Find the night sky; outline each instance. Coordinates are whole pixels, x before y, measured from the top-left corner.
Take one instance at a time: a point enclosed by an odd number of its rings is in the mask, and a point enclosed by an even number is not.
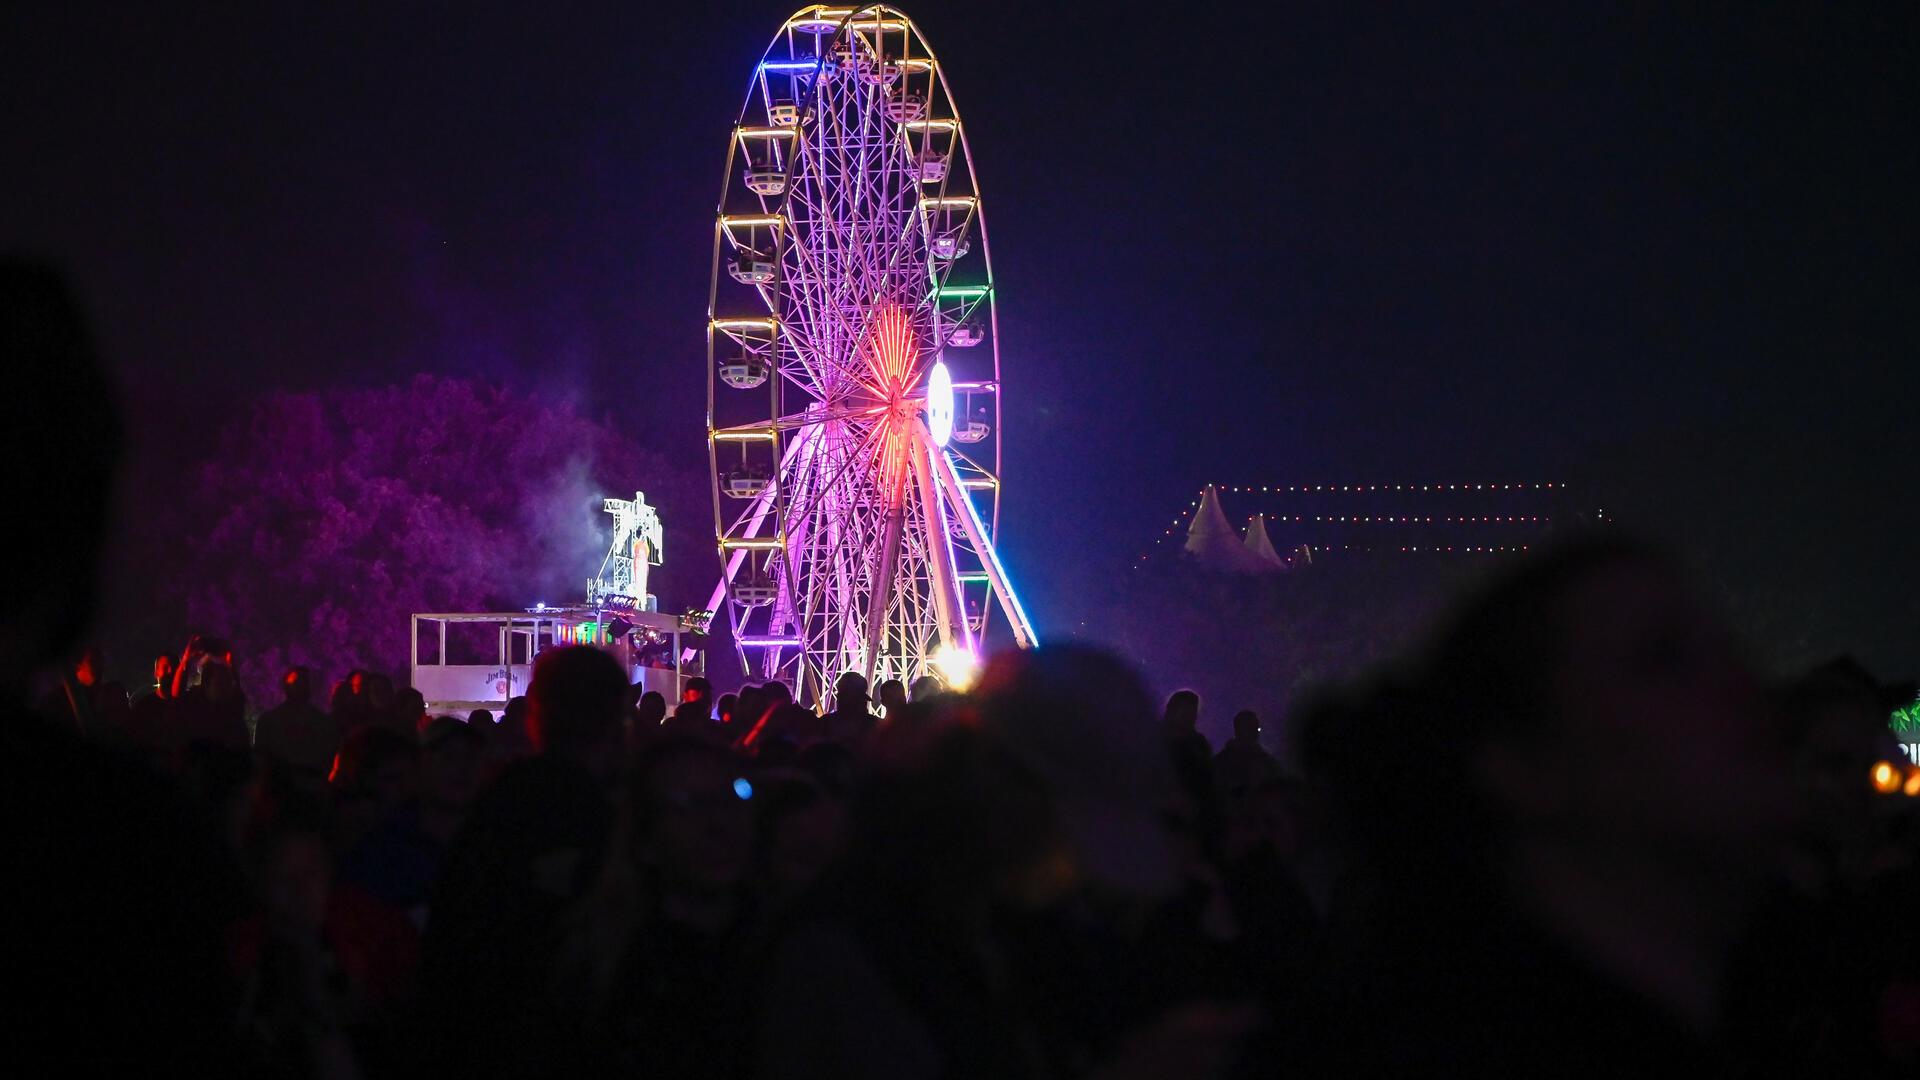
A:
[[[1713,540],[1710,571],[1787,578],[1828,617],[1859,627],[1862,656],[1898,668],[1920,659],[1916,446],[1916,11],[1808,5],[1736,17],[1667,10],[1564,12],[1559,5],[1102,6],[1028,3],[905,4],[947,67],[985,194],[999,298],[1008,411],[1004,548],[1042,632],[1070,627],[1203,483],[1571,480],[1645,530]],[[0,239],[62,261],[78,282],[135,410],[138,463],[150,470],[188,459],[234,403],[266,388],[388,384],[419,371],[478,374],[577,398],[703,470],[704,322],[712,219],[727,137],[751,69],[789,5],[607,4],[341,6],[25,5],[0,16],[8,137]],[[704,595],[713,567],[699,559],[667,568],[688,603]]]

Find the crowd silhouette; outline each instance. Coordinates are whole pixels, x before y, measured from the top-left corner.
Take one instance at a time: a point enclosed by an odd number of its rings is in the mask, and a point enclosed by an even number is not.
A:
[[[13,1058],[31,1074],[131,1067],[310,1077],[1124,1078],[1268,1076],[1900,1076],[1920,1071],[1920,782],[1887,732],[1887,712],[1914,696],[1847,661],[1765,682],[1669,554],[1613,533],[1567,539],[1484,582],[1392,665],[1318,694],[1284,718],[1282,740],[1243,710],[1218,749],[1201,732],[1201,697],[1183,689],[1158,705],[1134,670],[1103,651],[1067,644],[993,657],[970,690],[840,674],[829,710],[815,711],[777,681],[722,693],[694,678],[678,702],[637,690],[609,654],[579,645],[541,652],[527,693],[495,715],[434,716],[419,693],[376,671],[274,673],[283,699],[261,708],[244,697],[235,643],[204,635],[152,660],[151,683],[131,692],[86,634],[120,428],[74,302],[52,273],[15,262],[2,270],[4,348],[18,391],[5,400],[9,495],[35,508],[2,609],[4,820],[14,873],[2,926]]]

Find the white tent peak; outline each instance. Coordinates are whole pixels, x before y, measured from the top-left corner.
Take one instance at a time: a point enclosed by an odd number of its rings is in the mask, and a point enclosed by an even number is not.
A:
[[[1281,568],[1286,565],[1274,547],[1266,529],[1264,514],[1259,514],[1254,517],[1248,526],[1245,537],[1245,548],[1259,563],[1272,568]]]

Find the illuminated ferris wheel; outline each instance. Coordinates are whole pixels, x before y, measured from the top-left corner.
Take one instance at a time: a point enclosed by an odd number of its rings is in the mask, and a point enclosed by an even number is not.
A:
[[[943,68],[914,24],[895,7],[807,7],[785,21],[758,64],[730,142],[715,232],[708,336],[708,440],[722,577],[710,606],[725,611],[745,669],[755,677],[788,679],[804,700],[826,699],[841,672],[910,680],[930,670],[954,679],[970,668],[993,609],[1000,608],[1018,645],[1031,647],[1034,635],[994,551],[999,509],[1002,400],[993,286],[980,193]]]

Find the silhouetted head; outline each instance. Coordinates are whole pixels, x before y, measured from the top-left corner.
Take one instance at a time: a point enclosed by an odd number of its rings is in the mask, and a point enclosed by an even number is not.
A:
[[[73,669],[74,680],[81,686],[92,687],[98,684],[104,677],[105,666],[103,656],[98,646],[89,645],[82,649]]]
[[[913,680],[910,687],[910,700],[916,703],[927,702],[944,692],[945,688],[941,680],[934,674],[925,674]]]
[[[716,705],[717,718],[723,723],[730,723],[735,720],[739,705],[739,697],[734,694],[723,694],[718,699]]]
[[[867,677],[856,671],[847,671],[833,681],[833,707],[837,709],[858,709],[865,708],[867,703]]]
[[[240,698],[241,691],[237,678],[233,670],[228,664],[210,660],[202,669],[199,687],[209,701],[223,702]]]
[[[884,896],[902,920],[922,920],[941,926],[981,917],[997,903],[1044,904],[1056,898],[1072,876],[1060,869],[1064,844],[1050,788],[1022,756],[1012,751],[997,734],[978,725],[955,723],[928,732],[898,756],[883,763],[855,793],[848,850],[851,871],[872,894]]]
[[[772,680],[762,686],[762,691],[770,706],[776,706],[792,702],[793,698],[791,688],[784,682],[777,680]]]
[[[212,662],[224,663],[230,667],[234,665],[234,652],[230,643],[223,638],[213,637],[202,639],[199,645],[200,650]]]
[[[1251,744],[1258,743],[1261,731],[1261,724],[1258,716],[1253,710],[1241,710],[1233,717],[1233,729],[1235,739]]]
[[[898,678],[890,678],[883,681],[878,688],[878,701],[887,711],[889,719],[896,719],[899,711],[907,704],[907,693],[905,684]]]
[[[348,732],[341,742],[328,782],[345,797],[370,799],[384,811],[396,808],[416,793],[419,747],[416,741],[385,728],[364,724]]]
[[[645,691],[638,701],[636,722],[643,728],[656,727],[663,722],[667,714],[667,703],[663,694],[657,691]]]
[[[424,799],[442,809],[459,809],[470,805],[479,791],[486,744],[485,729],[444,715],[431,721],[422,732],[421,775],[420,789]]]
[[[1674,562],[1658,550],[1606,536],[1566,543],[1521,562],[1465,598],[1443,622],[1413,669],[1358,696],[1326,701],[1302,718],[1302,754],[1310,772],[1323,777],[1361,839],[1388,850],[1426,849],[1481,860],[1521,840],[1586,851],[1628,851],[1676,866],[1750,868],[1777,840],[1788,812],[1783,756],[1759,687],[1721,625],[1703,611]]]
[[[296,666],[288,669],[283,676],[282,683],[285,700],[291,703],[304,704],[310,701],[312,694],[311,673],[309,669],[303,666]]]
[[[492,712],[486,709],[475,709],[470,712],[467,718],[467,723],[471,726],[484,732],[491,729],[495,724],[495,718]]]
[[[1168,728],[1188,732],[1196,730],[1200,704],[1199,694],[1191,690],[1182,689],[1174,692],[1167,700],[1163,714],[1163,720]]]
[[[527,729],[532,745],[540,754],[559,754],[595,762],[612,753],[620,735],[628,684],[619,663],[607,652],[588,646],[569,646],[540,652],[529,687]]]
[[[377,713],[383,713],[391,709],[396,697],[394,684],[392,678],[386,674],[374,672],[366,674],[365,687],[367,703]]]
[[[410,687],[397,691],[391,709],[391,713],[397,725],[411,731],[416,731],[425,724],[427,711],[424,696],[419,690]]]
[[[1191,815],[1153,721],[1151,700],[1136,672],[1112,654],[1080,645],[1052,645],[1028,651],[1007,651],[990,659],[974,691],[982,721],[1043,781],[1055,800],[1059,820],[1081,872],[1135,896],[1164,896],[1175,884],[1175,851],[1164,823],[1172,816]]]
[[[765,715],[767,704],[763,691],[756,685],[748,684],[741,687],[735,707],[739,722],[750,730]]]
[[[702,676],[693,676],[686,681],[682,698],[682,702],[699,702],[710,707],[713,700],[713,688],[709,680]]]

